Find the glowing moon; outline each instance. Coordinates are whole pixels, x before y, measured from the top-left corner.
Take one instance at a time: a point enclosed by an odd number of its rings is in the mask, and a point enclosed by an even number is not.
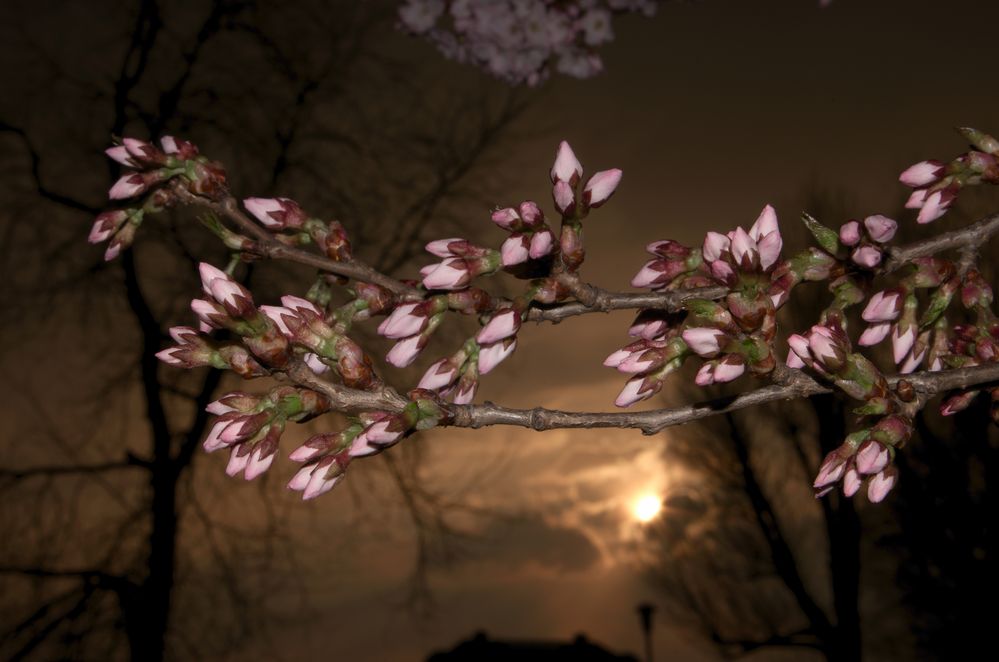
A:
[[[660,498],[652,493],[641,497],[633,504],[633,514],[637,520],[644,523],[653,520],[659,513],[662,506]]]

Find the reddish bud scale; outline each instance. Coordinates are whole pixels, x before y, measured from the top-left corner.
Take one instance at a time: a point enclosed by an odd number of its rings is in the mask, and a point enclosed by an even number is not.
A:
[[[582,264],[585,258],[585,250],[583,245],[582,226],[577,223],[568,223],[563,226],[560,241],[560,248],[562,261],[568,271],[576,271]]]
[[[346,232],[343,226],[339,221],[334,220],[329,222],[326,232],[321,241],[316,242],[323,247],[324,252],[332,259],[338,261],[348,261],[352,259],[352,247]]]
[[[393,308],[396,304],[394,295],[388,290],[378,285],[358,281],[353,284],[353,291],[358,300],[364,301],[367,307],[367,311],[371,315],[379,314]]]
[[[448,309],[467,314],[474,313],[483,313],[493,308],[493,301],[488,292],[476,287],[471,287],[467,289],[448,293],[446,300]]]
[[[291,357],[288,339],[269,319],[265,330],[258,335],[248,336],[243,336],[243,342],[250,351],[266,365],[278,368],[286,366]]]
[[[188,181],[188,189],[195,194],[218,200],[227,194],[226,172],[221,164],[207,160],[197,161],[186,161],[186,169],[185,176]]]
[[[249,353],[246,348],[240,345],[226,345],[219,348],[218,353],[221,358],[226,362],[227,367],[246,379],[269,375],[271,372],[259,364]]]

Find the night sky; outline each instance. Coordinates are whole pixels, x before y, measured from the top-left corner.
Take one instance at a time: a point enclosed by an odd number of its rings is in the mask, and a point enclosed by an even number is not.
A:
[[[418,232],[426,240],[461,232],[497,247],[503,236],[488,220],[489,208],[534,198],[550,208],[548,170],[558,140],[569,140],[587,171],[619,166],[625,177],[613,200],[587,221],[587,281],[621,291],[644,262],[644,244],[667,237],[697,245],[706,230],[750,225],[766,203],[775,205],[783,227],[794,227],[801,209],[819,193],[838,200],[844,217],[895,213],[905,193],[897,173],[920,158],[950,159],[964,148],[951,127],[964,124],[999,132],[991,28],[999,23],[999,4],[985,0],[836,0],[826,9],[809,0],[703,0],[664,4],[655,18],[626,17],[614,23],[615,39],[603,49],[606,72],[588,81],[555,77],[538,90],[523,92],[530,104],[469,176],[477,193],[450,202]],[[182,508],[181,543],[185,549],[174,607],[209,632],[225,572],[214,570],[215,545],[201,534],[202,515],[224,528],[279,538],[268,553],[260,540],[219,543],[232,555],[248,550],[238,571],[254,599],[245,607],[266,634],[238,636],[204,656],[221,659],[418,660],[483,630],[495,638],[570,640],[579,632],[617,652],[641,653],[636,604],[645,601],[663,605],[670,597],[650,578],[634,504],[643,495],[667,496],[701,478],[696,468],[670,457],[671,431],[648,438],[635,431],[529,431],[496,427],[477,431],[449,429],[417,435],[389,452],[400,465],[414,466],[418,489],[450,505],[455,523],[477,535],[450,548],[427,570],[430,602],[412,601],[415,533],[390,469],[378,461],[356,463],[342,488],[304,505],[282,487],[295,467],[282,457],[258,486],[225,478],[223,454],[199,457],[182,493],[200,505]],[[97,407],[100,385],[127,378],[130,341],[114,271],[88,271],[100,254],[84,241],[92,216],[32,194],[31,158],[18,136],[5,130],[0,147],[6,186],[2,246],[8,287],[0,364],[5,422],[0,467],[17,468],[98,458],[123,447],[141,450],[142,402],[127,385],[112,410]],[[10,3],[16,20],[4,21],[0,118],[6,126],[30,126],[49,186],[98,206],[111,178],[97,150],[108,134],[107,98],[81,91],[93,81],[107,82],[120,62],[121,52],[100,49],[108,34],[126,34],[134,8],[128,3],[95,3],[99,10],[54,3]],[[624,380],[600,361],[626,342],[630,311],[525,328],[517,352],[483,382],[476,401],[590,411],[609,411]],[[116,535],[106,513],[117,512],[112,493],[141,493],[141,483],[113,474],[102,487],[50,488],[37,483],[5,482],[2,516],[27,545],[11,558],[40,558],[51,566],[76,564],[96,535]],[[176,135],[209,136],[202,150],[231,160],[231,183],[238,196],[286,192],[318,205],[317,213],[341,214],[349,232],[356,210],[337,207],[337,192],[317,191],[323,184],[289,176],[272,187],[239,160],[265,144],[225,145],[218,130],[170,125]],[[505,84],[442,58],[430,45],[395,32],[386,21],[371,39],[434,82],[433,95],[505,94]],[[656,660],[716,660],[721,654],[701,632],[660,611],[655,628]],[[221,79],[213,94],[192,100],[217,125],[260,122],[250,114],[222,115],[232,78]],[[0,622],[15,623],[44,591],[22,583],[0,612]],[[183,321],[183,293],[194,278],[166,273],[149,288],[181,297],[170,315]],[[915,638],[899,626],[894,650],[867,643],[871,659],[902,659]],[[760,648],[750,659],[823,659],[814,650]],[[96,277],[96,286],[45,280],[45,261],[59,254],[59,278]],[[693,393],[679,385],[638,408],[683,404]],[[860,524],[882,532],[890,516],[863,503]],[[459,341],[457,335],[438,339],[417,364],[420,370]],[[26,549],[56,538],[64,516],[76,532],[44,554]],[[328,424],[321,420],[286,433],[281,452]],[[31,533],[23,515],[40,502],[46,533]],[[804,527],[822,514],[807,500],[793,520]],[[865,616],[894,601],[861,592]],[[369,84],[365,91],[404,106],[409,98]],[[398,275],[412,277],[427,255],[407,260]],[[330,179],[345,187],[355,175],[330,166]],[[64,513],[50,514],[52,492],[73,507]],[[147,268],[176,264],[147,249]],[[800,563],[821,575],[822,559],[809,556]],[[109,346],[96,324],[125,339]],[[798,230],[788,230],[792,249],[805,242]],[[415,374],[386,368],[389,381]],[[110,304],[94,298],[105,285]],[[375,163],[382,141],[368,147]]]

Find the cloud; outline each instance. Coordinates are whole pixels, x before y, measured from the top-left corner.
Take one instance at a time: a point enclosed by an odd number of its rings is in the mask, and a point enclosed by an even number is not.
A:
[[[505,568],[530,569],[540,569],[561,573],[587,570],[602,561],[600,551],[588,535],[582,530],[548,522],[535,515],[524,515],[509,519],[494,520],[483,533],[481,553],[490,561],[501,563]]]

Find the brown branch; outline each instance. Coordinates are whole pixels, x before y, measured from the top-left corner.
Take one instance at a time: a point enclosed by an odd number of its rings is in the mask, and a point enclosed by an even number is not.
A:
[[[446,405],[454,420],[448,425],[475,429],[495,425],[507,425],[529,428],[539,431],[563,428],[635,428],[650,436],[666,428],[774,401],[799,399],[834,391],[831,387],[817,381],[802,371],[789,369],[781,384],[775,384],[737,395],[679,407],[639,412],[578,412],[543,408],[517,409],[489,403],[481,405]],[[407,399],[389,387],[371,391],[363,391],[332,383],[315,375],[301,360],[295,360],[287,370],[276,375],[321,393],[333,400],[333,408],[340,411],[368,411],[377,410],[398,412],[408,403]],[[999,362],[976,366],[933,372],[928,371],[888,377],[888,383],[894,386],[901,380],[908,381],[920,397],[927,399],[941,392],[999,381]]]
[[[696,298],[718,299],[724,297],[728,292],[727,288],[719,286],[660,292],[634,293],[614,292],[584,283],[578,292],[585,292],[585,299],[576,294],[578,300],[549,307],[532,307],[528,312],[526,319],[532,321],[546,321],[557,323],[566,318],[590,313],[629,309],[656,309],[670,311],[679,310],[685,301]]]
[[[889,249],[890,258],[885,264],[885,272],[892,272],[901,268],[915,258],[932,255],[947,250],[969,247],[973,247],[981,245],[999,231],[999,213],[987,216],[975,223],[959,229],[906,245]]]
[[[230,195],[218,201],[193,194],[180,185],[175,185],[172,190],[186,203],[207,208],[230,220],[255,240],[254,246],[248,251],[266,258],[287,260],[313,267],[317,269],[381,286],[397,294],[416,297],[421,297],[419,290],[374,269],[365,263],[355,260],[337,261],[313,252],[285,245],[243,212],[235,198]]]
[[[768,386],[735,396],[678,407],[641,412],[578,412],[555,410],[539,407],[531,409],[513,409],[489,403],[482,405],[452,406],[454,426],[476,428],[494,425],[509,425],[541,430],[564,428],[636,428],[647,434],[653,434],[665,428],[774,401],[798,399],[832,391],[831,387],[822,384],[800,371],[791,370],[785,384]],[[911,383],[918,394],[929,397],[944,391],[999,381],[999,362],[984,365],[936,372],[925,371],[908,375],[898,375],[887,378],[891,385],[903,379]]]

